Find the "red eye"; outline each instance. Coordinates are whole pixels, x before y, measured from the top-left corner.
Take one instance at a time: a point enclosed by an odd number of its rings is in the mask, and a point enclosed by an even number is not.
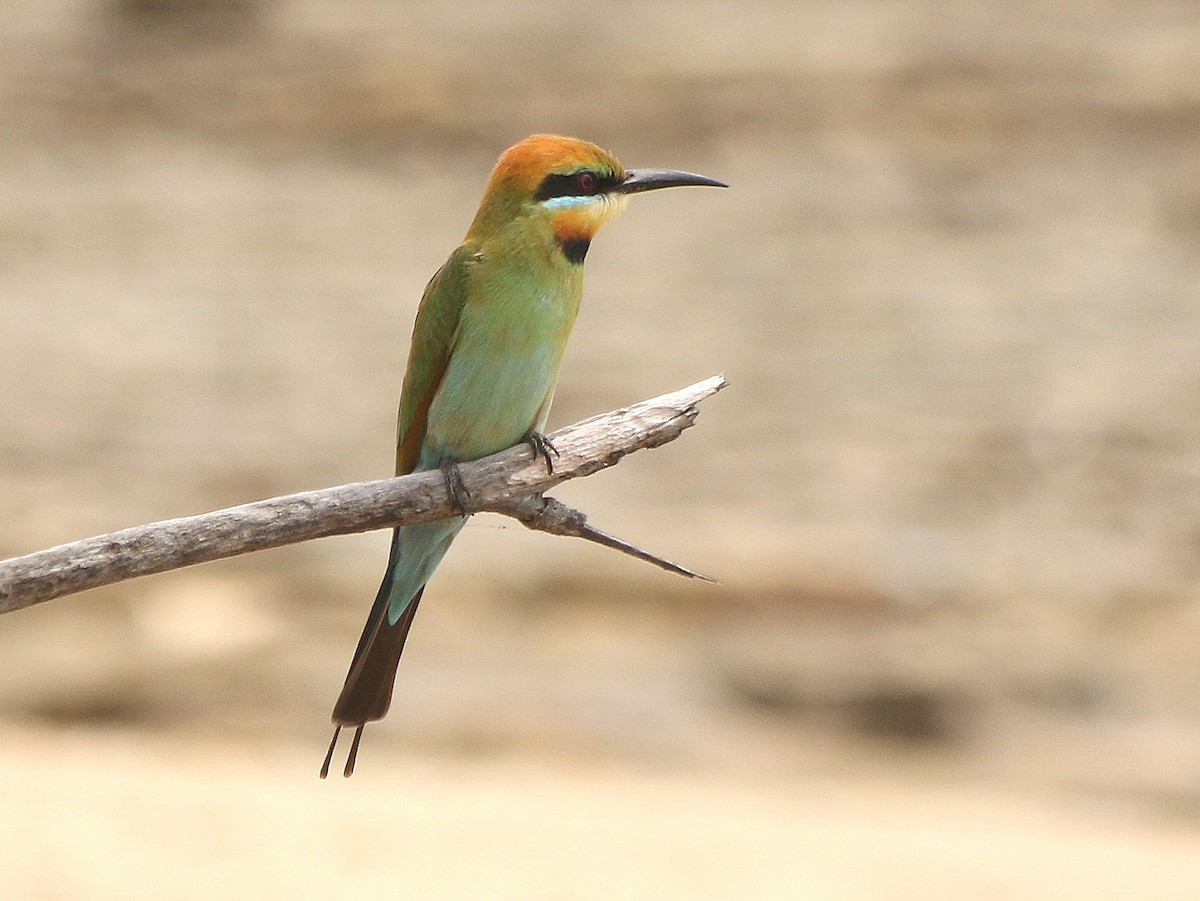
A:
[[[579,172],[576,177],[579,188],[584,194],[591,194],[595,192],[597,187],[597,180],[595,175],[589,171]]]

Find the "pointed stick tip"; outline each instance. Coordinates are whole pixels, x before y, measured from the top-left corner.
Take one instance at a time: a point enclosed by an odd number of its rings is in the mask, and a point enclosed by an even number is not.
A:
[[[581,524],[577,523],[565,533],[592,541],[649,563],[666,571],[689,578],[717,584],[715,580],[659,556],[590,525],[585,519]]]
[[[673,564],[669,567],[661,567],[668,571],[676,573],[690,579],[701,581],[713,585],[721,585],[720,580],[715,579],[693,570],[688,569],[677,564]]]

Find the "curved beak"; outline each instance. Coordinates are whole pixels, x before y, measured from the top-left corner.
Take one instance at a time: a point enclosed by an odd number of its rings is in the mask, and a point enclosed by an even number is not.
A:
[[[650,169],[627,170],[627,177],[616,189],[619,193],[630,194],[676,186],[701,186],[728,187],[726,183],[700,175],[672,170]]]

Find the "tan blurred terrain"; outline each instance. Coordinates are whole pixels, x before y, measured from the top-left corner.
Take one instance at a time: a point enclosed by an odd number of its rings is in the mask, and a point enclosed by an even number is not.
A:
[[[406,652],[392,716],[368,732],[355,780],[316,781],[330,711],[387,554],[384,534],[313,543],[117,586],[0,618],[1,866],[7,898],[977,898],[1198,898],[1200,874],[1200,7],[1185,3],[559,3],[335,3],[330,0],[17,0],[0,12],[0,556],[165,517],[387,474],[400,378],[420,289],[464,232],[496,154],[531,131],[573,132],[611,147],[627,164],[680,167],[730,181],[730,192],[676,191],[636,200],[591,250],[586,298],[551,421],[559,425],[726,370],[731,383],[682,440],[559,492],[604,527],[722,580],[699,588],[589,547],[477,517],[436,576]]]

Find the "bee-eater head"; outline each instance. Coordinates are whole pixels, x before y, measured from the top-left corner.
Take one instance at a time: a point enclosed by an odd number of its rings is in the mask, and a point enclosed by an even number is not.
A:
[[[703,185],[726,187],[724,183],[702,176],[671,170],[627,170],[613,154],[588,141],[555,135],[533,135],[503,152],[490,178],[482,203],[467,237],[480,239],[520,217],[545,228],[571,263],[582,263],[593,236],[601,226],[623,210],[630,194],[672,186]]]

